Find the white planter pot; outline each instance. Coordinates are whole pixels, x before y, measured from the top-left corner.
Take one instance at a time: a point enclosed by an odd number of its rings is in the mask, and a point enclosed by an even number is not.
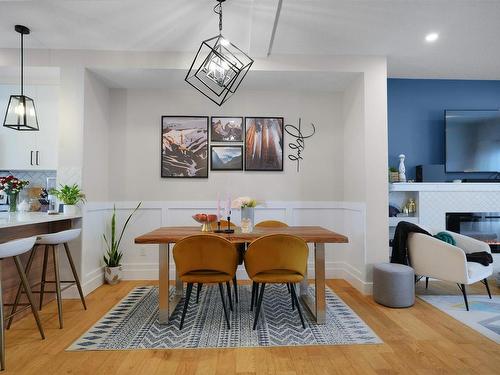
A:
[[[123,273],[122,266],[118,266],[116,267],[105,267],[104,273],[105,277],[105,280],[108,284],[113,285],[117,284],[121,281]]]
[[[63,207],[63,213],[66,215],[76,215],[77,213],[77,206],[75,205],[68,205],[64,204]]]

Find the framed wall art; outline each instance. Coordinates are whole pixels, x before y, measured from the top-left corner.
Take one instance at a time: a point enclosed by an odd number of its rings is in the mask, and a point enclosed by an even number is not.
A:
[[[161,178],[208,178],[208,116],[162,116],[161,123]]]
[[[243,146],[230,146],[223,145],[219,146],[211,146],[211,170],[217,171],[226,170],[233,170],[231,171],[239,170],[239,171],[243,170]]]
[[[283,171],[283,166],[284,122],[283,117],[245,117],[245,170],[250,171]]]
[[[243,142],[243,117],[211,116],[211,142]]]

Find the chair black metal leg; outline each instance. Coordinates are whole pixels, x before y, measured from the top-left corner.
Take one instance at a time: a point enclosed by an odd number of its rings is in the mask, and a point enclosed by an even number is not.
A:
[[[466,291],[465,284],[457,284],[462,292],[464,299],[466,307],[466,310],[469,311],[469,307],[467,297]]]
[[[198,283],[197,286],[196,302],[197,304],[199,301],[199,296],[202,289],[203,283]]]
[[[20,281],[17,291],[14,303],[11,310],[11,316],[8,321],[6,327],[6,329],[10,329],[10,327],[13,321],[14,316],[13,315],[16,311],[21,298],[22,290],[22,284]],[[28,260],[28,262],[25,268],[25,274],[28,275],[31,269],[32,264],[38,247],[38,245],[34,245],[33,249],[31,251],[30,256]]]
[[[229,301],[230,311],[233,311],[233,306],[232,302],[231,291],[230,282],[228,281],[227,280],[226,284],[228,299]]]
[[[300,307],[298,299],[296,293],[295,288],[295,284],[291,283],[290,282],[290,286],[292,297],[295,301],[299,315],[302,325],[303,329],[305,329],[305,325],[302,313]]]
[[[87,310],[85,299],[81,285],[76,269],[74,262],[67,243],[63,243],[69,264],[72,271],[73,276],[80,296],[81,301],[85,310]]]
[[[491,293],[489,287],[488,282],[486,277],[483,281],[482,281],[486,288],[489,298],[490,299],[492,299]]]
[[[288,293],[292,292],[290,290],[290,288],[289,283],[286,283],[286,285]]]
[[[259,315],[261,308],[266,283],[262,283],[262,284],[260,287],[260,293],[258,297],[257,305],[256,310],[254,321],[253,330],[255,330],[258,322]],[[257,286],[259,285],[258,283]]]
[[[291,291],[290,287],[291,283],[287,283],[288,290],[290,294],[290,296],[292,303],[292,311],[294,311],[295,307],[295,301],[292,294],[291,295]]]
[[[45,285],[47,269],[48,257],[49,248],[48,245],[45,245],[44,254],[43,264],[42,271],[42,275],[40,287],[39,304],[39,310],[41,311],[43,303]]]
[[[191,294],[193,286],[193,283],[187,283],[187,286],[185,298],[184,305],[181,318],[179,329],[182,330],[184,322],[185,316],[187,312],[188,307]]]
[[[227,328],[230,329],[230,325],[229,316],[226,307],[225,301],[223,288],[223,284],[221,283],[218,284],[223,307],[225,319],[226,320]]]
[[[429,277],[426,277],[425,284],[425,288],[428,289],[428,287]]]
[[[255,283],[255,292],[254,307],[256,307],[258,302],[259,293],[260,285],[259,283]]]
[[[32,312],[36,321],[36,323],[42,339],[45,339],[43,328],[39,317],[37,309],[36,309],[34,300],[28,280],[22,266],[19,256],[14,256],[14,261],[19,275],[21,279],[22,286],[28,299]]]
[[[251,302],[250,311],[253,311],[254,301],[255,297],[256,283],[254,282],[252,282]]]
[[[239,302],[238,288],[237,281],[236,273],[233,279],[234,291],[235,299],[235,303],[238,304]]]

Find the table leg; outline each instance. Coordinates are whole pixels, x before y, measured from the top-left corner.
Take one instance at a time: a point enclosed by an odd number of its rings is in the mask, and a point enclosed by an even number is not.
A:
[[[158,314],[160,324],[168,324],[169,318],[169,252],[169,244],[160,244],[159,247],[159,316]]]
[[[308,292],[308,287],[307,278],[306,276],[300,285],[300,297],[307,309],[313,316],[315,319],[317,324],[325,324],[325,311],[326,307],[325,292],[325,247],[324,243],[315,243],[314,256],[315,278],[315,294],[313,299]]]

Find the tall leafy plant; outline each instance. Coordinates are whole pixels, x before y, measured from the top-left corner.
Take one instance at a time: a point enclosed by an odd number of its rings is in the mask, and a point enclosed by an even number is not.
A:
[[[103,237],[106,244],[107,250],[105,255],[103,255],[103,260],[107,267],[115,267],[120,266],[120,262],[124,253],[120,251],[120,246],[122,238],[132,216],[138,210],[142,203],[141,201],[129,216],[126,221],[124,225],[118,238],[117,239],[116,232],[116,206],[113,207],[113,214],[111,220],[111,237],[109,241],[105,233]]]

